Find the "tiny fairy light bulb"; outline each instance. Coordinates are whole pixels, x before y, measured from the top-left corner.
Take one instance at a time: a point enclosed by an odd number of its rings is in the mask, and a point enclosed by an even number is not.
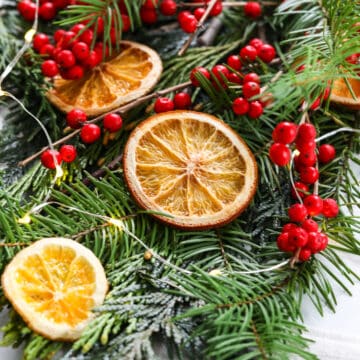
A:
[[[108,223],[117,227],[121,230],[123,229],[123,222],[121,220],[113,218],[109,218],[108,221]]]
[[[31,44],[34,36],[36,33],[36,29],[32,28],[30,29],[25,33],[24,37],[25,41],[27,44]]]
[[[29,213],[26,213],[23,217],[18,219],[17,222],[20,224],[30,224],[32,220]]]

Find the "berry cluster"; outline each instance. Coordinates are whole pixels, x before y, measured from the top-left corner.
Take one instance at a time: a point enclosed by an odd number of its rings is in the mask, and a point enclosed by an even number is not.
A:
[[[95,124],[87,123],[87,115],[82,110],[74,109],[67,113],[66,122],[69,127],[73,129],[80,129],[80,138],[83,143],[88,144],[96,142],[101,137],[101,128]],[[59,151],[55,150],[45,150],[41,156],[41,162],[43,166],[49,169],[56,169],[55,157],[58,165],[63,161],[69,163],[74,161],[77,155],[76,148],[71,145],[63,145]],[[103,128],[110,133],[117,133],[122,127],[123,122],[121,116],[115,113],[110,113],[105,115],[103,121]]]
[[[176,94],[175,95],[173,100],[169,98],[165,97],[158,97],[154,104],[154,110],[156,113],[160,113],[174,110],[175,109],[189,109],[191,106],[191,97],[188,93],[184,92],[180,92]]]
[[[48,21],[53,20],[58,12],[73,2],[70,0],[44,0],[40,2],[38,11],[39,17],[43,20]],[[35,17],[36,9],[36,4],[30,0],[22,0],[18,3],[17,8],[20,14],[25,20],[30,21],[34,21]]]
[[[319,172],[316,166],[317,159],[322,163],[327,163],[334,159],[335,155],[335,149],[332,145],[326,144],[321,145],[316,151],[316,129],[312,124],[304,123],[299,126],[290,122],[281,122],[275,128],[272,134],[274,142],[271,146],[269,152],[270,158],[277,166],[285,166],[290,162],[291,156],[289,145],[295,142],[295,147],[298,154],[294,157],[295,168],[299,174],[299,181],[296,181],[292,190],[292,197],[301,201],[294,204],[288,209],[288,215],[291,222],[287,224],[283,227],[282,232],[278,237],[277,244],[280,250],[287,252],[298,253],[298,259],[302,261],[306,261],[314,254],[325,249],[328,243],[328,237],[319,231],[317,223],[311,217],[322,215],[328,218],[336,217],[339,211],[336,201],[332,199],[323,199],[316,194],[309,193],[309,185],[313,184],[319,179]]]
[[[100,64],[104,55],[108,56],[108,47],[100,41],[96,42],[93,51],[91,45],[94,39],[102,34],[104,27],[102,18],[99,18],[96,34],[91,28],[87,28],[86,24],[76,24],[68,31],[61,29],[56,30],[53,37],[54,43],[51,43],[49,36],[40,32],[34,36],[33,45],[34,50],[45,58],[41,68],[44,76],[53,77],[60,74],[62,78],[70,80],[83,78],[85,71],[91,69]],[[115,35],[113,37],[115,42]]]
[[[276,54],[274,47],[268,44],[264,44],[260,39],[254,38],[247,45],[240,49],[239,55],[230,55],[227,59],[227,66],[221,65],[215,65],[210,72],[205,68],[201,67],[197,67],[193,69],[190,75],[190,80],[194,86],[200,86],[197,73],[198,74],[210,80],[216,89],[220,85],[225,88],[230,84],[235,84],[242,85],[242,96],[234,99],[232,105],[232,109],[236,115],[247,115],[254,120],[262,115],[265,104],[258,100],[251,101],[251,98],[260,95],[261,91],[259,75],[253,71],[247,73],[244,67],[258,58],[267,63],[271,62],[275,58]]]

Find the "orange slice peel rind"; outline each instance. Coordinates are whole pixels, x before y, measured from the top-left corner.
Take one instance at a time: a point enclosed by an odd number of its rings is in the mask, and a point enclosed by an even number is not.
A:
[[[94,317],[92,309],[102,304],[108,289],[108,285],[103,267],[95,255],[88,249],[82,245],[72,240],[64,238],[46,238],[38,241],[19,252],[6,267],[1,279],[4,293],[15,309],[32,330],[51,340],[64,341],[73,341],[79,338],[84,329]]]
[[[330,101],[334,104],[346,107],[350,109],[356,110],[360,110],[360,80],[352,78],[347,78],[347,82],[343,79],[338,79],[334,81],[330,97]],[[350,85],[356,98],[354,98],[349,88]]]
[[[208,114],[192,111],[184,111],[178,110],[154,115],[143,122],[132,132],[125,147],[123,161],[125,180],[131,193],[141,208],[155,212],[152,216],[172,226],[183,229],[199,230],[223,226],[231,221],[244,211],[252,199],[256,191],[258,178],[256,161],[251,151],[239,135],[221,120]]]
[[[81,79],[75,80],[65,80],[60,77],[55,78],[53,88],[47,92],[47,96],[51,103],[66,113],[75,108],[82,110],[89,116],[96,116],[110,111],[134,100],[142,96],[151,91],[158,81],[162,72],[162,63],[158,54],[152,49],[144,45],[134,42],[126,41],[122,41],[120,45],[121,49],[120,53],[88,71]]]

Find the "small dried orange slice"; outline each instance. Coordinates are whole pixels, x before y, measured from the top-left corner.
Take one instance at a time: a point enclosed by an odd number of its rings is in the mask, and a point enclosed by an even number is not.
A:
[[[125,179],[132,195],[142,208],[156,212],[153,216],[168,224],[179,228],[197,230],[222,226],[234,219],[245,209],[253,197],[257,187],[257,166],[255,158],[241,137],[220,119],[204,113],[178,110],[154,115],[139,125],[131,134],[125,147],[123,161]]]
[[[72,341],[77,339],[94,316],[92,309],[103,303],[108,287],[104,270],[100,262],[92,252],[82,245],[72,240],[64,238],[47,238],[38,241],[19,252],[7,266],[2,276],[2,285],[5,295],[30,328],[36,332],[51,340]]]
[[[330,97],[330,101],[338,105],[346,107],[350,109],[356,110],[360,110],[360,80],[352,78],[347,78],[347,82],[343,79],[338,79],[334,81],[333,86]],[[353,94],[350,92],[349,86],[352,88]],[[354,93],[355,99],[353,96]]]
[[[84,75],[83,78],[76,80],[65,80],[59,77],[55,79],[53,88],[48,93],[49,100],[62,111],[68,112],[74,108],[81,109],[89,116],[95,116],[112,110],[120,106],[136,99],[149,92],[155,85],[159,79],[162,71],[162,63],[158,54],[150,48],[144,45],[138,43],[126,41],[121,41],[121,51],[118,55],[102,63]]]

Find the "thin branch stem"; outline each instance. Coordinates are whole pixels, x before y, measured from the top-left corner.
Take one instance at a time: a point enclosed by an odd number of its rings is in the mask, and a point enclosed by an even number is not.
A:
[[[247,1],[225,1],[221,3],[223,7],[244,7],[247,3]],[[179,5],[179,7],[186,7],[190,8],[195,7],[200,7],[204,6],[204,2],[192,3],[187,3],[181,2]],[[262,5],[265,6],[277,6],[278,4],[277,2],[273,1],[264,1],[259,3]]]
[[[197,36],[199,30],[203,25],[206,20],[209,16],[212,9],[215,5],[217,1],[218,0],[211,0],[207,7],[205,12],[199,21],[197,27],[196,31],[189,36],[189,37],[183,45],[178,53],[179,57],[180,56],[184,55],[190,45],[195,37]]]
[[[191,81],[189,81],[158,91],[152,93],[141,97],[127,104],[117,108],[109,112],[103,114],[87,122],[89,124],[97,123],[102,119],[108,114],[116,112],[120,113],[124,113],[140,105],[145,102],[171,92],[179,90],[191,85]],[[18,166],[25,166],[32,161],[42,154],[42,153],[50,147],[44,147],[44,148],[18,163]],[[78,134],[82,129],[78,129],[69,134],[53,143],[53,147],[64,143],[72,138]]]

